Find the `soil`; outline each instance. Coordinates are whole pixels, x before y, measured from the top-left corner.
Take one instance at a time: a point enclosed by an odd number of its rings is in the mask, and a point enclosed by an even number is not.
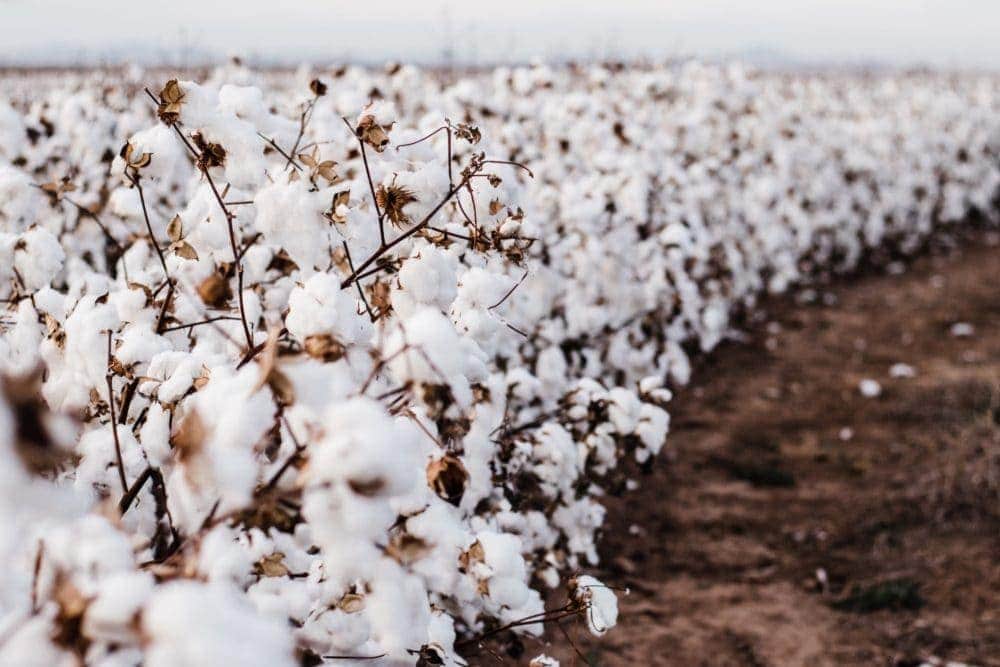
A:
[[[745,329],[746,341],[726,344],[698,362],[692,383],[674,398],[669,449],[647,476],[635,470],[640,489],[609,499],[600,566],[587,570],[606,583],[630,589],[620,600],[619,626],[597,641],[578,622],[549,630],[545,642],[525,642],[523,662],[544,651],[565,665],[918,665],[926,661],[1000,665],[1000,251],[997,234],[982,233],[890,272],[870,273],[815,292],[815,303],[805,305],[802,296],[767,300]],[[877,379],[883,389],[879,397],[865,398],[858,388],[863,378]],[[889,369],[899,362],[914,367],[914,378],[892,378]],[[972,324],[972,336],[955,336],[954,323]]]

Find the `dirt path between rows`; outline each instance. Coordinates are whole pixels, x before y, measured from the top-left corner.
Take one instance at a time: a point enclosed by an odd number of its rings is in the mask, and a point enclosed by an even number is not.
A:
[[[674,398],[669,455],[661,458],[649,475],[635,474],[642,487],[619,498],[610,498],[598,578],[632,590],[621,602],[620,626],[598,642],[577,626],[567,628],[577,651],[561,633],[550,629],[549,646],[527,643],[525,659],[544,651],[573,665],[707,665],[918,665],[929,658],[1000,666],[1000,248],[996,234],[978,234],[950,249],[937,248],[896,275],[870,274],[818,292],[814,305],[792,297],[770,300],[747,326],[748,341],[725,345],[698,364],[692,384]],[[862,378],[878,380],[883,393],[868,399],[858,389]],[[914,378],[890,377],[890,367],[901,362],[914,368]]]

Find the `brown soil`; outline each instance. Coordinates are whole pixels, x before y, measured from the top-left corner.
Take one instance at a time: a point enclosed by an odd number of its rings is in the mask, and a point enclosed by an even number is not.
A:
[[[680,391],[672,407],[671,455],[662,457],[638,490],[609,500],[601,566],[593,573],[607,583],[632,589],[621,601],[620,626],[597,642],[579,625],[567,626],[568,636],[550,628],[548,646],[527,641],[523,661],[544,651],[570,665],[869,665],[917,665],[930,658],[1000,666],[1000,249],[995,235],[981,235],[950,250],[939,249],[912,264],[902,275],[867,275],[819,292],[819,305],[805,305],[791,298],[768,301],[745,342],[725,345],[699,363],[692,385]],[[862,378],[878,379],[884,391],[878,398],[862,398],[857,385]],[[889,367],[899,361],[915,367],[913,379],[890,379]],[[973,337],[955,337],[949,329],[957,321],[974,325]]]

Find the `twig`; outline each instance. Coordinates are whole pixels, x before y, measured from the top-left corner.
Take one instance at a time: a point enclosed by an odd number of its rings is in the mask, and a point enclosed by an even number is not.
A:
[[[193,328],[202,325],[220,321],[239,321],[241,318],[234,316],[218,316],[192,323],[163,328],[162,333],[163,333]]]
[[[296,162],[292,156],[287,153],[272,139],[267,137],[261,133],[257,132],[258,136],[269,144],[283,156],[287,159],[286,170],[289,164],[298,171],[302,171],[300,165]]]
[[[246,316],[243,292],[243,272],[240,252],[237,244],[234,223],[234,215],[229,211],[212,178],[207,167],[203,166],[201,170],[208,182],[219,206],[225,216],[228,228],[228,233],[236,271],[238,292],[238,302],[241,320],[248,348],[252,350],[254,346],[253,336]]]
[[[153,471],[152,467],[147,467],[139,477],[135,481],[131,487],[125,493],[121,499],[118,506],[120,514],[124,515],[126,513],[146,482],[152,477]]]
[[[110,421],[112,429],[115,448],[117,466],[123,493],[128,493],[128,484],[126,479],[120,441],[117,429],[117,423],[115,415],[115,399],[113,389],[111,368],[112,358],[112,332],[108,329],[107,336],[107,365],[106,380],[108,392],[108,398],[110,414]]]
[[[155,237],[151,223],[144,195],[144,191],[141,185],[141,177],[136,169],[132,171],[135,173],[129,174],[127,166],[126,168],[125,175],[137,190],[139,194],[141,206],[150,241],[154,248],[161,264],[162,269],[167,280],[170,281],[170,275],[168,271],[163,252]]]
[[[528,271],[525,271],[524,275],[520,278],[516,284],[510,288],[507,292],[498,302],[487,308],[487,310],[492,310],[498,307],[504,303],[523,282],[528,275]]]
[[[355,284],[357,287],[359,295],[372,322],[375,322],[377,318],[374,314],[367,300],[359,280],[355,280]],[[354,269],[353,263],[347,242],[345,239],[342,243],[348,263],[350,271],[353,273]]]
[[[345,117],[341,117],[343,121],[357,141],[360,149],[373,203],[377,216],[380,237],[382,246],[386,246],[386,239],[384,227],[384,216],[379,206],[368,161],[364,142],[362,138]]]

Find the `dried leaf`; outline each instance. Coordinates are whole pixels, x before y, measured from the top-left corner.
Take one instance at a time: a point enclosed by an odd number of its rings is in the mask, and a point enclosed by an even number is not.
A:
[[[197,411],[191,411],[185,417],[171,437],[171,445],[177,453],[178,462],[190,462],[200,454],[208,437],[208,432],[205,424]]]
[[[346,349],[336,338],[329,334],[317,334],[306,337],[304,344],[304,350],[311,357],[329,362],[337,361],[344,357]]]
[[[325,160],[317,165],[315,169],[316,174],[323,178],[332,184],[338,180],[338,176],[335,170],[337,163],[330,160]]]
[[[353,593],[346,593],[337,604],[337,607],[345,613],[349,614],[361,612],[365,607],[365,601],[363,596]]]
[[[185,259],[192,260],[198,260],[198,255],[194,248],[186,241],[182,240],[171,244],[170,248],[174,254]]]
[[[393,535],[385,549],[385,554],[405,566],[412,564],[426,555],[430,551],[430,546],[421,538],[402,532]]]
[[[216,270],[200,283],[197,289],[200,298],[207,306],[218,309],[225,308],[228,304],[233,295],[229,281]]]
[[[159,93],[160,102],[157,110],[157,114],[161,121],[168,125],[172,125],[179,120],[184,93],[176,79],[170,79]]]
[[[169,239],[173,242],[177,242],[181,240],[183,236],[182,221],[178,213],[172,218],[167,227],[167,232]]]
[[[262,557],[255,563],[254,568],[255,573],[261,576],[270,577],[283,577],[289,575],[289,570],[284,563],[285,554],[281,552],[276,552]]]
[[[359,118],[355,131],[358,137],[365,143],[371,146],[377,152],[382,152],[389,143],[387,131],[391,126],[385,126],[379,125],[370,110],[370,104],[362,113]]]

